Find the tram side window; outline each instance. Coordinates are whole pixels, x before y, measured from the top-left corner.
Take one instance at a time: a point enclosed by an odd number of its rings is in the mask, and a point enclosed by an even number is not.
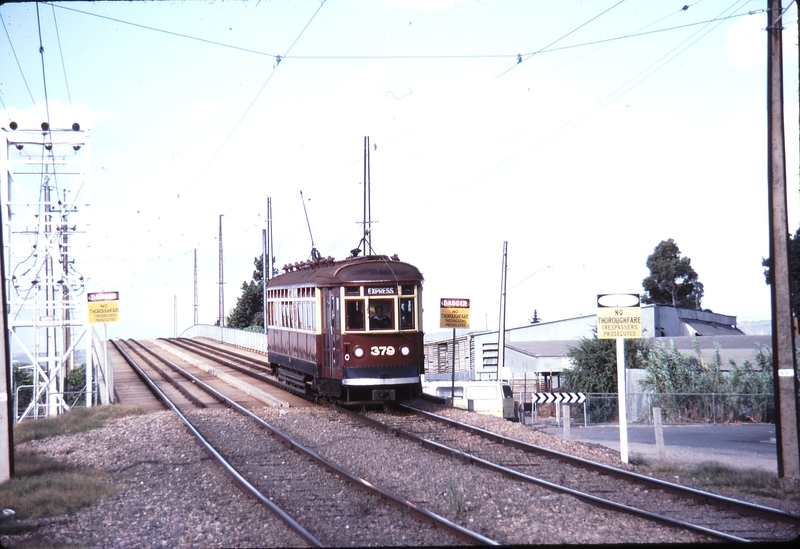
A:
[[[347,300],[346,315],[346,326],[348,330],[364,330],[364,300]]]
[[[384,330],[393,329],[394,323],[392,318],[393,308],[393,302],[390,300],[382,300],[370,299],[369,305],[370,309],[370,330]]]
[[[415,325],[414,318],[414,299],[402,298],[400,300],[400,329],[414,329]]]

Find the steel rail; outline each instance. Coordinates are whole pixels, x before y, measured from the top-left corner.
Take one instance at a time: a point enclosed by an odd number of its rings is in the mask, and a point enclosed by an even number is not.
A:
[[[747,539],[675,519],[632,507],[559,485],[545,480],[530,476],[445,445],[418,436],[385,424],[377,420],[338,406],[337,411],[347,414],[374,427],[418,443],[425,447],[445,455],[455,457],[467,463],[474,464],[521,481],[532,483],[554,491],[567,494],[596,506],[645,518],[664,524],[681,528],[727,541],[740,542],[750,542]]]
[[[134,353],[142,359],[145,363],[156,371],[164,380],[172,386],[193,404],[199,408],[205,408],[208,406],[174,378],[170,376],[165,372],[157,364],[147,357],[142,354],[140,350],[136,348],[129,342],[125,342],[128,346],[130,351]]]
[[[238,485],[264,505],[268,507],[270,511],[309,544],[314,547],[326,547],[322,543],[282,509],[271,501],[237,471],[203,436],[190,421],[166,395],[149,378],[133,359],[127,354],[117,342],[112,340],[112,342],[131,367],[143,380],[160,401],[176,414],[186,426],[189,431],[219,465],[228,472]]]
[[[164,363],[177,373],[189,381],[190,381],[198,388],[203,391],[222,404],[226,404],[226,397],[215,391],[206,384],[185,370],[162,355],[155,352],[147,347],[139,341],[135,340],[129,340],[130,344],[135,344],[143,350],[146,351]]]
[[[200,342],[183,338],[177,338],[182,340],[180,344],[174,339],[170,339],[158,338],[210,359],[220,361],[222,356],[225,359],[236,360],[245,365],[250,362],[258,367],[264,367],[265,363],[257,359],[253,359]],[[269,374],[254,372],[235,364],[225,363],[226,366],[280,389],[305,399],[306,401],[317,403],[320,398],[316,395],[310,394],[301,389],[280,382]],[[195,348],[195,345],[210,349],[206,352]],[[216,351],[220,355],[215,355]]]
[[[203,357],[218,361],[234,361],[234,363],[226,362],[225,366],[263,382],[270,383],[274,379],[264,371],[257,372],[252,370],[253,366],[248,367],[245,360],[241,360],[238,355],[221,352],[216,353],[210,350],[206,350],[187,343],[178,339],[157,338],[159,339]]]
[[[800,516],[785,511],[735,499],[658,479],[575,456],[500,435],[481,428],[460,422],[403,404],[399,406],[416,414],[475,434],[494,441],[506,446],[511,446],[528,452],[541,454],[567,462],[587,469],[599,471],[605,474],[626,480],[637,482],[675,494],[683,496],[688,496],[702,502],[710,502],[731,509],[766,518],[792,524],[800,524]]]
[[[337,465],[327,460],[311,449],[304,446],[226,396],[206,384],[188,372],[183,374],[200,386],[205,386],[205,390],[211,394],[216,394],[226,405],[251,419],[291,449],[301,453],[340,478],[367,492],[384,500],[396,507],[407,510],[420,519],[427,520],[466,541],[483,545],[500,545],[498,542],[459,525],[447,519],[418,506],[412,502],[384,490],[359,477],[351,474]],[[166,358],[145,347],[146,350],[177,370],[183,370],[178,366],[173,364]]]
[[[189,338],[170,338],[166,340],[172,342],[179,341],[190,345],[207,349],[210,351],[219,353],[246,364],[252,364],[270,370],[270,364],[268,360],[263,360],[253,357],[241,355],[232,350],[228,350],[205,342],[200,340]]]

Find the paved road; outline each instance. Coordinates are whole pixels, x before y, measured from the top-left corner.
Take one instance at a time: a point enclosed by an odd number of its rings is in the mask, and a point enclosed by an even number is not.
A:
[[[667,461],[684,464],[706,461],[714,461],[736,468],[753,468],[777,473],[777,451],[775,437],[775,426],[770,424],[725,424],[721,425],[668,425],[663,428]],[[628,429],[629,457],[640,456],[655,462],[658,458],[655,442],[655,434],[653,426],[630,425]],[[571,440],[600,443],[619,452],[619,426],[571,426],[570,435]],[[563,428],[549,427],[544,431],[556,435],[563,436]]]

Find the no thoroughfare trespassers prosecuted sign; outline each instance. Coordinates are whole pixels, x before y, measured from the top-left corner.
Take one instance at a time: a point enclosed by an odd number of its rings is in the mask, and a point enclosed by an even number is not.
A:
[[[638,338],[642,338],[640,298],[639,294],[598,294],[597,301],[597,339]]]
[[[107,291],[105,292],[96,292],[87,294],[88,306],[88,316],[90,324],[101,323],[112,323],[119,322],[119,292],[113,291]]]
[[[457,298],[442,298],[440,301],[440,328],[458,328],[467,329],[470,327],[469,322],[469,299]]]

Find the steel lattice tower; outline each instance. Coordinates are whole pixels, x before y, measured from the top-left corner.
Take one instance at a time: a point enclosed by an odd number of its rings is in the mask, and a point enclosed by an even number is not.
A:
[[[88,342],[84,278],[75,268],[74,250],[77,235],[85,232],[88,225],[78,208],[90,204],[89,135],[76,124],[70,129],[52,129],[44,122],[40,130],[18,129],[13,122],[10,130],[3,128],[4,143],[0,168],[0,178],[7,301],[7,325],[12,361],[22,363],[21,369],[31,368],[32,380],[30,387],[18,387],[31,391],[32,399],[28,406],[15,411],[15,420],[54,416],[70,408],[65,394],[65,374],[78,364],[74,361],[75,351],[80,341]],[[87,370],[92,367],[87,355]]]

